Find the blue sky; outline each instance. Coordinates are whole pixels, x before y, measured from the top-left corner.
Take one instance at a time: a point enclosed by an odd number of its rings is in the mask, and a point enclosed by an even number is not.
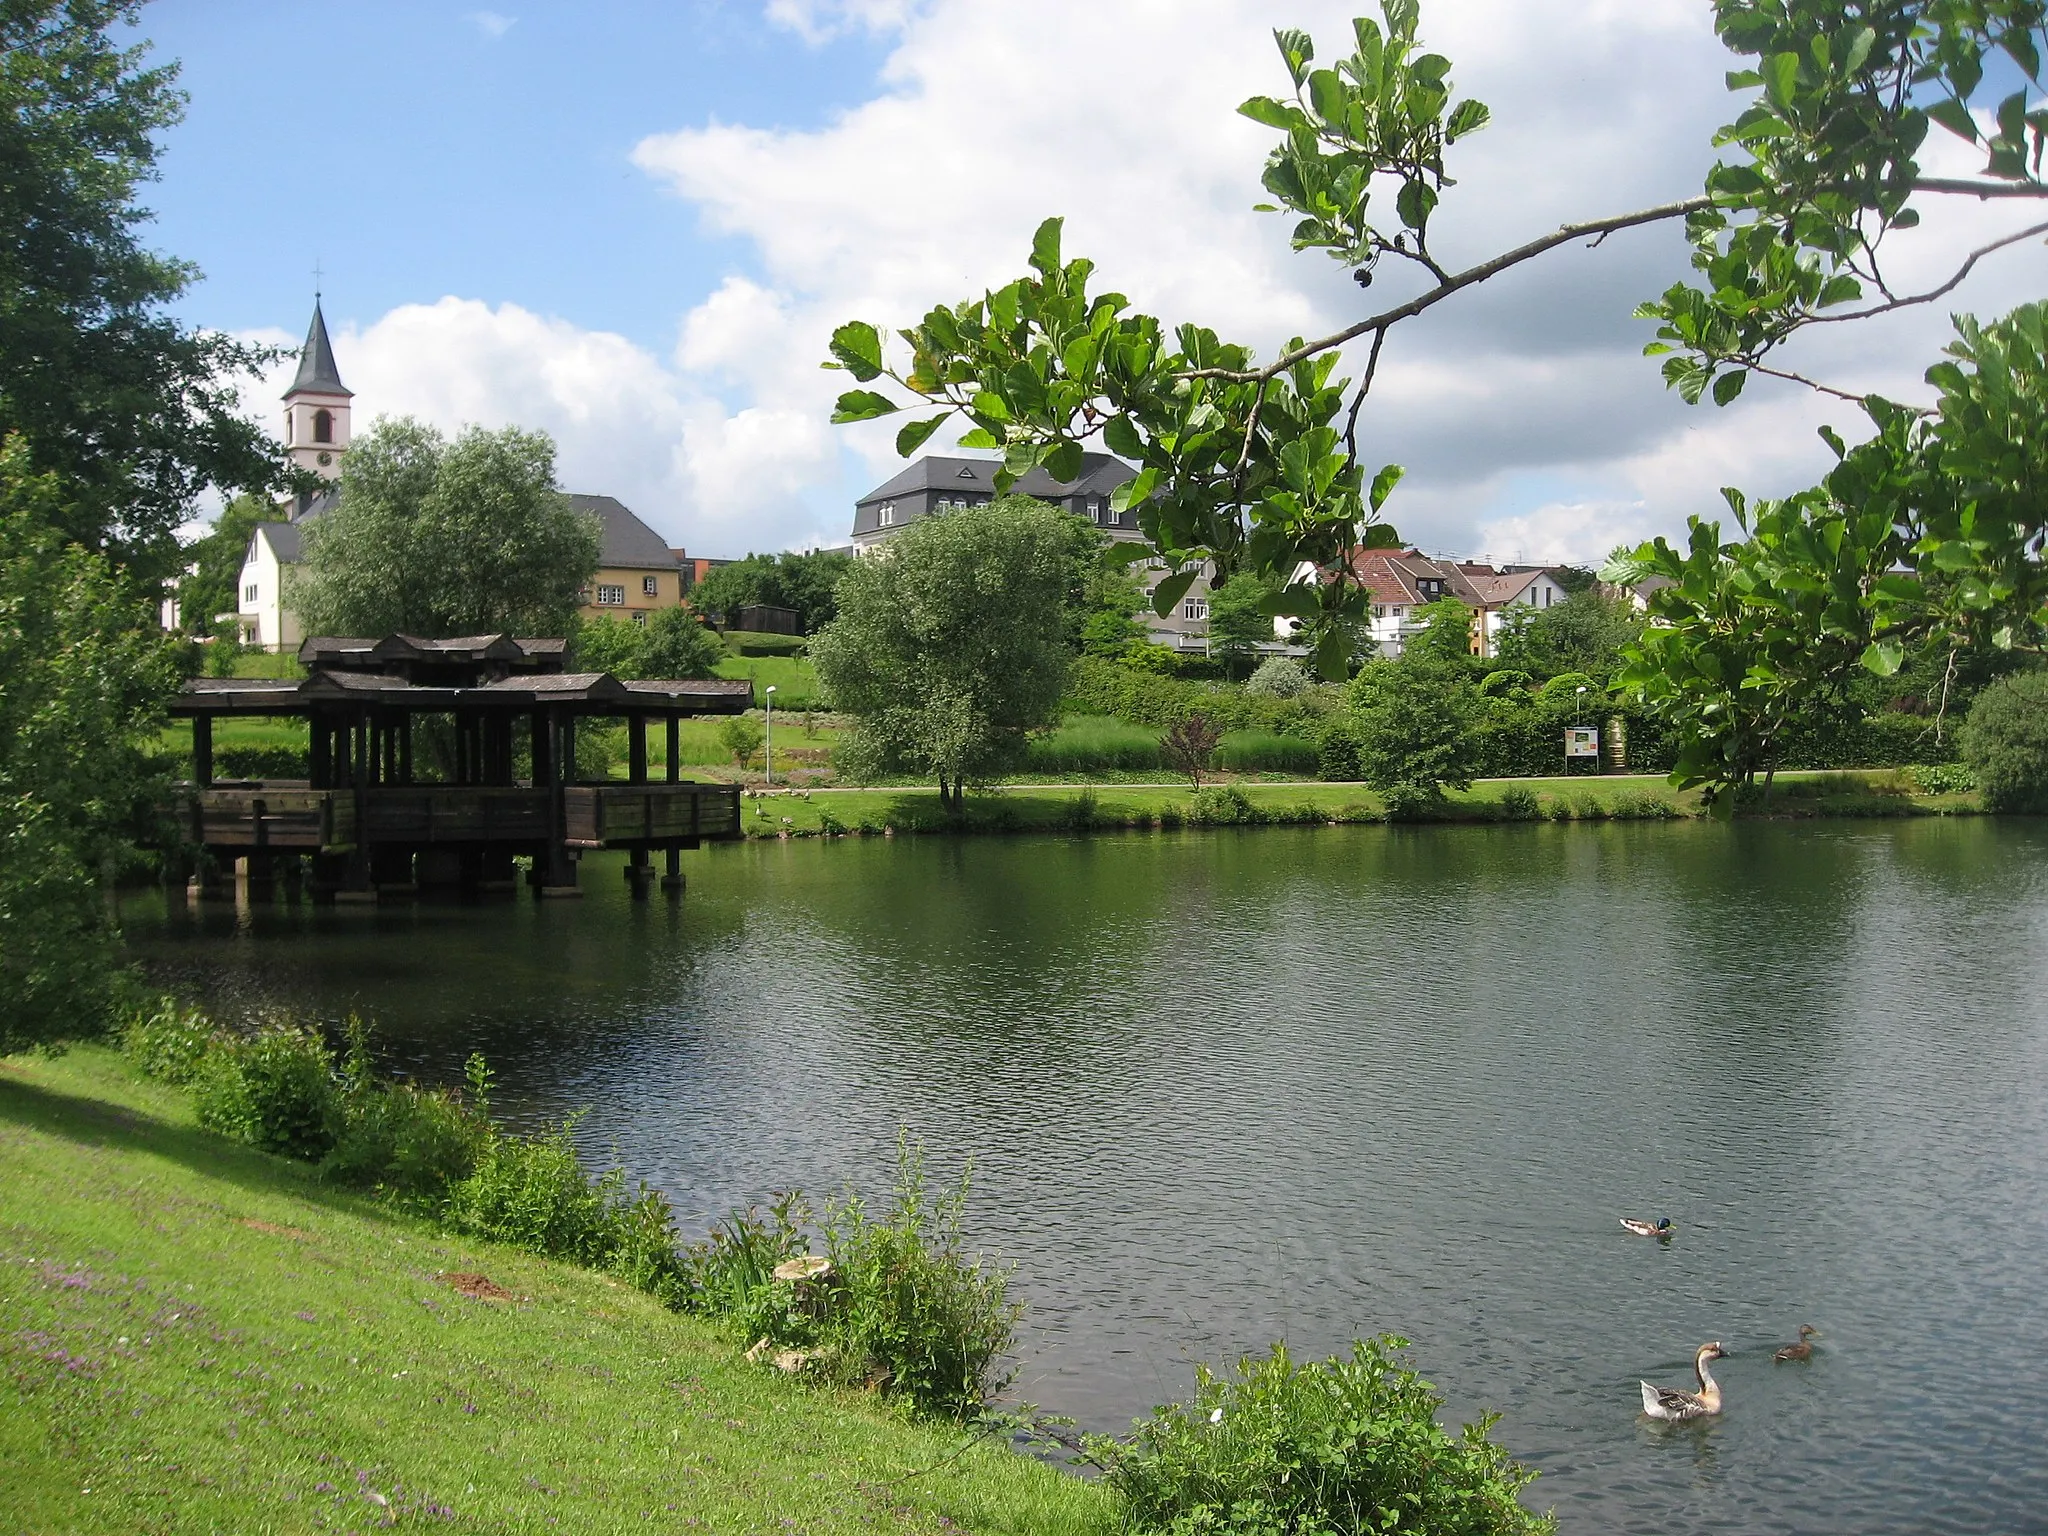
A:
[[[200,265],[206,276],[181,306],[185,319],[222,328],[303,327],[317,260],[324,269],[329,318],[366,324],[399,304],[451,294],[522,304],[661,349],[672,344],[679,315],[750,258],[745,242],[703,234],[697,213],[631,164],[633,146],[650,134],[709,119],[802,129],[816,127],[869,91],[884,48],[862,33],[813,47],[747,5],[701,0],[652,5],[475,8],[400,2],[321,6],[240,0],[158,0],[145,11],[140,33],[181,64],[189,115],[169,138],[161,182],[150,194],[162,247]]]
[[[1252,211],[1270,133],[1234,114],[1244,97],[1285,88],[1268,33],[1275,20],[1306,26],[1330,47],[1348,33],[1353,0],[905,0],[619,0],[606,4],[257,4],[244,0],[154,0],[140,30],[182,66],[192,105],[151,192],[160,247],[202,267],[184,318],[288,345],[303,335],[317,258],[359,432],[379,413],[548,430],[566,488],[619,495],[675,542],[711,556],[844,541],[853,499],[897,469],[886,426],[831,428],[835,376],[818,370],[832,326],[855,316],[891,327],[1016,276],[1040,218],[1065,215],[1069,251],[1096,257],[1102,280],[1172,324],[1192,318],[1266,352],[1358,317],[1359,291],[1327,260],[1288,251],[1284,222]],[[1860,436],[1854,412],[1788,387],[1754,385],[1731,410],[1686,408],[1662,388],[1631,308],[1686,272],[1684,245],[1668,226],[1556,253],[1396,331],[1363,422],[1364,440],[1409,471],[1389,515],[1431,552],[1513,559],[1597,561],[1612,545],[1718,513],[1720,485],[1782,495],[1824,472],[1823,420]],[[1483,258],[1561,222],[1684,197],[1699,188],[1713,129],[1734,115],[1707,0],[1424,0],[1424,40],[1453,59],[1459,89],[1491,105],[1492,127],[1458,146],[1432,243],[1454,266]],[[1794,364],[1910,399],[1945,337],[1946,317],[1932,308],[1816,337]],[[2010,209],[1945,207],[1896,257],[1904,279],[1945,276],[1957,252],[2010,224]],[[1987,263],[1960,300],[1991,313],[2038,291],[2038,254]],[[268,421],[280,381],[251,387],[248,407]]]

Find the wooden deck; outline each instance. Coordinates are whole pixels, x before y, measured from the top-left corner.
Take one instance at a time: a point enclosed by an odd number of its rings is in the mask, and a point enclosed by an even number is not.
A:
[[[176,813],[191,842],[231,853],[347,853],[361,844],[414,846],[508,845],[519,851],[547,842],[550,834],[550,792],[547,788],[414,785],[319,789],[286,783],[248,783],[185,791]],[[565,844],[583,850],[695,845],[741,837],[739,787],[715,783],[677,782],[638,784],[570,784],[562,787]]]

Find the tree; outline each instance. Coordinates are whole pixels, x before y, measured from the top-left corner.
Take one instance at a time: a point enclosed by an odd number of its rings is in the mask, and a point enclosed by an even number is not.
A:
[[[744,559],[711,569],[693,591],[692,600],[701,611],[729,616],[743,606],[762,605],[788,608],[797,611],[804,634],[814,633],[837,614],[833,592],[852,559],[843,553],[817,551],[808,553],[748,554]]]
[[[581,623],[574,644],[577,665],[581,670],[606,672],[622,679],[688,679],[713,677],[718,663],[731,655],[722,641],[689,606],[657,610],[644,625],[608,615]]]
[[[1621,664],[1623,648],[1642,633],[1643,623],[1629,602],[1604,595],[1597,587],[1584,587],[1548,608],[1540,609],[1517,605],[1509,609],[1495,648],[1498,665],[1546,677],[1569,671],[1585,672],[1605,682]]]
[[[173,534],[205,487],[260,490],[281,486],[287,476],[277,446],[239,412],[234,386],[274,354],[178,324],[164,312],[199,276],[193,267],[143,249],[137,234],[150,215],[134,201],[139,185],[154,176],[160,135],[183,115],[174,66],[142,68],[143,46],[120,48],[108,34],[136,22],[137,7],[126,0],[5,0],[0,15],[0,350],[0,435],[17,434],[30,471],[57,474],[64,490],[49,511],[66,537],[160,579],[177,554]]]
[[[812,641],[811,654],[821,683],[837,708],[855,716],[856,726],[840,750],[841,762],[855,779],[909,772],[935,776],[943,803],[957,809],[966,785],[984,781],[1022,757],[1027,732],[1054,722],[1070,666],[1066,606],[1074,563],[1084,552],[1085,523],[1026,498],[1007,497],[911,524],[873,556],[855,563],[838,587],[839,616]]]
[[[1085,562],[1078,578],[1074,613],[1077,620],[1077,647],[1082,654],[1115,658],[1125,655],[1133,644],[1146,641],[1148,631],[1134,616],[1148,607],[1142,585],[1131,575],[1128,562],[1107,557],[1125,552],[1110,545]]]
[[[1986,807],[1995,812],[2048,812],[2048,672],[2030,671],[2001,680],[1985,690],[1971,708],[1962,739],[1966,759],[1973,769]]]
[[[1221,737],[1213,723],[1203,714],[1194,711],[1172,726],[1160,739],[1161,758],[1170,771],[1187,776],[1193,789],[1200,790],[1202,773],[1206,771]]]
[[[409,418],[382,421],[352,445],[345,459],[337,507],[306,525],[304,566],[295,571],[286,596],[308,633],[442,637],[507,632],[532,635],[566,635],[597,566],[600,546],[597,521],[575,511],[555,485],[553,444],[546,434],[468,427],[450,444],[436,429]]]
[[[1360,770],[1365,781],[1381,790],[1409,789],[1431,800],[1441,799],[1443,788],[1467,789],[1478,767],[1483,746],[1481,729],[1484,709],[1469,667],[1441,647],[1412,644],[1399,660],[1369,662],[1350,686]]]
[[[64,506],[65,482],[54,474],[33,472],[31,452],[12,435],[0,447],[0,988],[0,1056],[42,1042],[95,1032],[107,1024],[123,975],[101,880],[119,865],[159,784],[139,746],[162,725],[161,701],[176,685],[175,646],[152,625],[142,590],[107,558],[66,539],[77,514]]]
[[[1395,270],[1423,286],[1327,336],[1292,342],[1268,362],[1195,322],[1169,328],[1113,293],[1089,294],[1094,263],[1064,257],[1059,219],[1040,224],[1026,275],[978,299],[935,308],[902,335],[908,362],[885,355],[881,328],[853,320],[833,333],[831,359],[864,386],[888,379],[897,393],[862,387],[842,393],[834,419],[864,422],[910,407],[935,410],[900,429],[896,447],[906,458],[955,415],[970,425],[962,445],[1002,450],[999,491],[1035,466],[1071,478],[1090,438],[1141,466],[1112,504],[1131,508],[1171,575],[1154,592],[1158,612],[1171,611],[1207,560],[1224,579],[1244,568],[1286,583],[1277,611],[1304,620],[1325,677],[1340,676],[1367,594],[1350,573],[1357,550],[1400,542],[1379,516],[1401,473],[1391,465],[1369,475],[1358,453],[1358,422],[1389,335],[1400,325],[1527,262],[1623,229],[1684,220],[1699,281],[1675,283],[1636,312],[1655,322],[1665,381],[1688,401],[1732,402],[1755,373],[1856,397],[1784,366],[1779,349],[1812,325],[1874,316],[1944,297],[1993,254],[2048,232],[2048,222],[2012,228],[1981,244],[1946,282],[1913,294],[1889,286],[1881,246],[1944,199],[2047,199],[2048,113],[2027,104],[2041,89],[2048,5],[2030,0],[1716,0],[1716,31],[1739,62],[1727,85],[1743,99],[1699,194],[1567,225],[1460,268],[1431,246],[1431,218],[1448,187],[1447,154],[1490,119],[1484,104],[1455,97],[1449,59],[1421,48],[1418,0],[1381,0],[1382,21],[1355,20],[1353,53],[1323,68],[1305,31],[1275,31],[1292,95],[1251,98],[1238,110],[1281,135],[1262,176],[1272,210],[1293,215],[1295,248],[1324,250],[1365,288]],[[1925,175],[1916,157],[1933,127],[1984,150],[1983,171],[1960,179]],[[2005,442],[2004,465],[2039,450],[2039,399],[2016,403],[2033,428]],[[1357,383],[1333,376],[1339,349],[1356,343],[1365,353]],[[1999,463],[2001,438],[1986,429],[1963,458]],[[1294,572],[1334,572],[1335,580],[1293,580]],[[1986,422],[2010,404],[1985,397]]]
[[[1270,604],[1277,590],[1274,584],[1253,572],[1241,571],[1211,590],[1208,608],[1209,655],[1221,662],[1227,675],[1235,677],[1248,670],[1260,644],[1271,643],[1274,637],[1273,616]]]
[[[733,758],[736,766],[743,770],[755,752],[761,750],[765,739],[765,728],[762,722],[744,714],[729,718],[721,724],[718,735],[721,745]]]

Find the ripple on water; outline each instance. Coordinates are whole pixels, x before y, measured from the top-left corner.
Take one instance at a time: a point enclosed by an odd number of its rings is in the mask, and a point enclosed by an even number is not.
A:
[[[1105,1429],[1187,1389],[1191,1369],[1286,1336],[1300,1351],[1338,1350],[1354,1333],[1402,1332],[1460,1417],[1500,1409],[1503,1441],[1544,1474],[1532,1495],[1577,1532],[1966,1532],[2041,1529],[2048,1484],[2029,1426],[2048,1421],[2044,1373],[2048,1047],[2048,832],[1983,822],[1872,827],[1506,827],[715,849],[681,907],[633,905],[595,859],[583,903],[378,913],[262,911],[249,923],[132,912],[132,939],[151,964],[238,1007],[287,1002],[333,1018],[356,1006],[378,1017],[394,1062],[449,1079],[472,1048],[493,1056],[508,1111],[530,1122],[589,1105],[582,1135],[669,1191],[692,1224],[782,1187],[885,1183],[899,1126],[925,1139],[938,1173],[974,1158],[973,1238],[1013,1260],[1028,1301],[1020,1392]],[[1638,1417],[1637,1377],[1683,1385],[1695,1343],[1722,1339],[1726,1416],[1706,1425],[1654,1427]],[[1622,1233],[1617,1214],[1672,1215],[1682,1230],[1668,1247]],[[1810,1364],[1771,1364],[1802,1321],[1823,1333]]]

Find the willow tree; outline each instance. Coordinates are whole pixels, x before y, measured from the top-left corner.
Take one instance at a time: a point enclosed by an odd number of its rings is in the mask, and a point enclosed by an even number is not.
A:
[[[2048,233],[2037,212],[2048,115],[2038,108],[2048,0],[1717,0],[1715,28],[1737,63],[1726,77],[1738,108],[1713,141],[1720,154],[1698,191],[1646,207],[1596,214],[1473,259],[1436,244],[1432,219],[1454,184],[1446,169],[1456,145],[1490,123],[1487,107],[1454,91],[1451,61],[1420,44],[1418,0],[1383,0],[1380,18],[1354,21],[1351,52],[1322,67],[1305,31],[1275,32],[1288,89],[1238,108],[1280,135],[1264,166],[1265,207],[1293,217],[1292,245],[1340,261],[1366,293],[1385,292],[1400,273],[1407,292],[1324,337],[1294,340],[1269,360],[1194,320],[1170,326],[1111,291],[1091,292],[1095,264],[1065,255],[1057,217],[1038,227],[1026,276],[894,332],[857,320],[834,332],[831,361],[865,386],[842,393],[834,419],[854,423],[923,408],[896,436],[906,457],[949,420],[966,424],[963,445],[1000,451],[999,488],[1039,465],[1062,480],[1078,474],[1083,448],[1101,445],[1140,466],[1115,505],[1136,508],[1151,550],[1171,571],[1154,592],[1160,613],[1171,611],[1206,561],[1284,583],[1271,606],[1303,620],[1327,676],[1339,673],[1369,597],[1349,574],[1357,551],[1401,542],[1385,513],[1402,471],[1362,457],[1359,429],[1385,347],[1402,324],[1516,268],[1624,229],[1682,222],[1691,240],[1693,273],[1642,304],[1666,383],[1690,403],[1730,404],[1757,373],[1866,404],[1878,442],[1896,438],[1900,472],[1943,482],[1913,507],[1900,532],[1916,602],[1976,579],[1949,607],[1979,598],[1993,637],[2039,622],[2028,577],[2000,571],[2001,550],[2020,549],[2031,571],[2047,516],[2039,507],[2039,351],[1998,342],[2013,382],[1998,410],[1988,380],[1975,410],[1925,415],[1862,396],[1788,367],[1784,347],[1807,329],[1940,301],[1995,253]],[[1886,277],[1885,242],[1960,199],[2028,209],[1930,289],[1901,292]],[[1984,154],[1976,175],[1932,177],[1918,158],[1933,131],[1972,143]],[[1859,614],[1856,661],[1894,666],[1887,615]],[[2001,532],[1978,548],[1985,514],[1957,476],[1994,472]],[[1801,582],[1828,584],[1840,574],[1825,529],[1805,552]],[[1971,357],[1943,366],[1943,387],[1979,375],[1984,328],[1963,332]],[[1642,573],[1685,558],[1652,545],[1633,564]],[[1344,348],[1363,356],[1355,378],[1336,374]],[[1877,601],[1910,601],[1899,587]]]

